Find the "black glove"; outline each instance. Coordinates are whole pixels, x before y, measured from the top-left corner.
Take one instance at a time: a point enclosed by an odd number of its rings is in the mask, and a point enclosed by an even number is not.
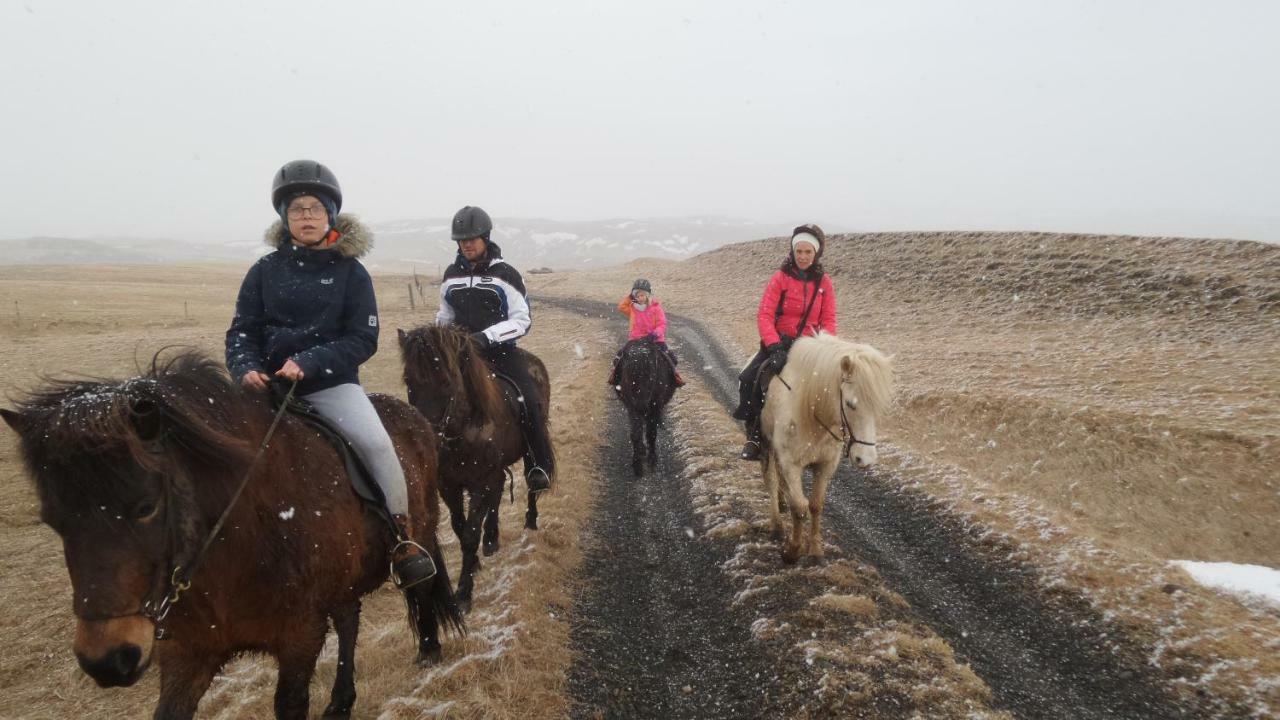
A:
[[[491,342],[485,333],[481,332],[472,332],[470,336],[477,349],[482,350],[487,349],[491,344]]]
[[[780,372],[786,364],[787,358],[787,351],[781,342],[768,347],[769,356],[768,361],[774,372]]]

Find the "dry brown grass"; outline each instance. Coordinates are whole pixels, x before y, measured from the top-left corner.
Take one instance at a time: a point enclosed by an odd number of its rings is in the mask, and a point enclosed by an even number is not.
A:
[[[567,610],[571,603],[569,577],[580,561],[579,539],[594,496],[600,438],[595,422],[607,397],[600,382],[612,351],[611,336],[599,326],[540,307],[537,330],[524,344],[547,362],[554,384],[552,423],[561,470],[556,490],[540,502],[542,530],[523,531],[523,485],[518,483],[517,503],[502,505],[502,551],[484,562],[466,639],[446,638],[442,666],[426,671],[416,668],[399,595],[387,587],[366,599],[357,658],[357,717],[551,718],[568,712],[563,690],[569,664]],[[0,358],[1,393],[12,396],[33,385],[41,374],[130,375],[162,345],[193,345],[218,356],[243,267],[202,266],[129,268],[0,268],[0,307],[12,308],[16,298],[24,321],[19,328],[0,319],[0,331],[8,349]],[[0,716],[31,718],[149,716],[158,692],[157,673],[150,673],[136,688],[100,691],[79,671],[70,652],[73,625],[68,610],[69,583],[56,536],[37,521],[35,496],[19,465],[11,432],[0,431],[0,543],[7,549],[0,559],[0,599],[6,611],[0,621],[0,639],[9,650],[0,659],[0,684],[7,694]],[[436,301],[409,311],[404,276],[375,276],[384,328],[380,353],[361,370],[366,388],[403,397],[394,329],[431,321]],[[269,717],[276,668],[269,659],[250,657],[235,661],[214,683],[201,706],[200,718]],[[313,713],[324,707],[335,666],[332,637],[312,684]],[[447,521],[438,530],[455,577],[460,559]]]
[[[1204,692],[1280,706],[1280,626],[1275,613],[1196,586],[1166,559],[1194,559],[1275,565],[1280,550],[1280,385],[1280,247],[1254,243],[1152,238],[983,233],[900,233],[835,237],[825,260],[839,294],[841,334],[895,354],[900,405],[880,431],[887,445],[883,460],[917,489],[991,531],[993,550],[1041,566],[1046,586],[1084,595],[1117,623],[1188,692]],[[725,247],[681,264],[643,264],[547,277],[543,291],[617,301],[635,276],[648,276],[669,312],[702,319],[742,361],[757,347],[754,312],[763,285],[785,252],[785,241],[776,239]]]
[[[812,567],[785,566],[780,562],[778,544],[768,538],[768,516],[757,464],[743,464],[736,456],[738,429],[705,390],[689,385],[678,393],[669,411],[695,509],[702,516],[709,536],[736,538],[736,554],[724,567],[739,589],[734,604],[749,607],[757,617],[751,628],[757,641],[776,650],[784,660],[778,669],[780,701],[791,717],[954,717],[1009,718],[1007,713],[990,708],[991,690],[964,664],[957,662],[948,644],[910,616],[907,603],[885,583],[874,569],[831,548],[824,564]],[[716,532],[725,526],[743,530],[728,535]]]

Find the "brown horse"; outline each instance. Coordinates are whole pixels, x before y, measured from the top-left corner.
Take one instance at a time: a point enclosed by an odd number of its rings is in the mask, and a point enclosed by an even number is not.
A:
[[[15,411],[0,410],[5,421],[19,434],[23,459],[39,494],[41,519],[61,536],[74,595],[75,653],[81,667],[103,687],[135,684],[155,657],[161,669],[161,690],[155,718],[190,718],[219,668],[240,652],[263,652],[279,660],[274,712],[280,718],[305,718],[309,706],[309,684],[331,617],[339,639],[337,675],[326,717],[347,717],[355,700],[354,656],[361,597],[379,587],[388,576],[392,534],[354,494],[336,450],[310,426],[286,413],[257,463],[250,462],[274,419],[267,398],[242,392],[213,361],[191,352],[163,361],[157,356],[147,374],[124,381],[54,382],[27,397]],[[439,570],[435,577],[412,588],[407,599],[421,663],[439,659],[438,622],[463,629],[437,542],[436,450],[430,426],[412,408],[386,395],[372,397],[405,465],[415,539],[427,549]],[[199,549],[226,510],[226,523],[202,557]],[[235,492],[244,477],[249,479],[237,501]]]
[[[398,330],[409,402],[425,416],[442,437],[440,492],[450,512],[452,527],[460,543],[463,559],[456,596],[464,610],[470,607],[475,575],[481,564],[477,552],[483,531],[483,554],[488,557],[499,549],[498,513],[507,467],[523,457],[527,467],[532,465],[519,421],[520,411],[515,389],[496,378],[492,369],[476,349],[467,332],[447,326],[425,326],[408,331]],[[545,366],[537,357],[523,350],[538,388],[538,397],[525,400],[542,403],[545,410],[550,404],[550,382]],[[525,528],[537,530],[538,511],[535,493],[528,493]],[[464,511],[463,492],[469,496],[469,507]]]

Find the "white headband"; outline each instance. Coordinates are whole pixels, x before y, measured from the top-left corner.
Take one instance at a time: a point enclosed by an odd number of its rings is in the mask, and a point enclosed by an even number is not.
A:
[[[794,252],[799,243],[804,242],[811,244],[815,252],[820,249],[820,243],[816,236],[806,232],[801,232],[792,237],[791,243]]]

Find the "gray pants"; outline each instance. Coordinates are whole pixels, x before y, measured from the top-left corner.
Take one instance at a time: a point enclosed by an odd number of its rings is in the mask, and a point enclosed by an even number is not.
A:
[[[385,496],[388,509],[392,514],[408,515],[408,503],[405,476],[391,439],[363,388],[356,384],[344,384],[302,396],[319,414],[336,425],[347,440],[355,449]]]

